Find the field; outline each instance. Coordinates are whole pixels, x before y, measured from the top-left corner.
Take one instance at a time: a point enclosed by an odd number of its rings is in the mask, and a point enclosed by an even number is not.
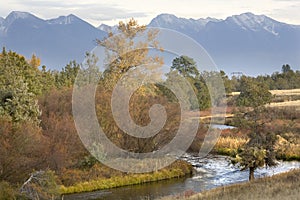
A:
[[[291,89],[289,90],[270,90],[273,96],[274,94],[274,99],[272,103],[266,106],[273,107],[300,107],[300,89]],[[241,93],[239,92],[233,92],[228,96],[237,96]]]
[[[300,107],[300,100],[295,100],[297,101],[292,101],[278,102],[274,102],[269,105],[266,106],[271,107]]]
[[[270,91],[272,94],[278,96],[276,95],[280,96],[293,95],[300,95],[300,89],[292,89],[288,90],[272,90]]]
[[[273,95],[280,96],[295,95],[300,95],[300,89],[292,89],[288,90],[270,90],[270,91]],[[233,92],[229,95],[232,96],[237,96],[241,93],[239,92]]]

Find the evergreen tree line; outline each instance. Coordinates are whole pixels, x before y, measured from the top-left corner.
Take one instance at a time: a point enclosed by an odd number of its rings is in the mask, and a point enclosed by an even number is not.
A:
[[[260,75],[256,77],[252,77],[243,75],[244,76],[239,77],[233,76],[230,81],[230,90],[232,90],[227,92],[236,91],[240,91],[243,86],[243,80],[244,82],[246,78],[250,81],[254,81],[263,85],[269,89],[270,90],[278,90],[291,89],[295,89],[300,88],[300,71],[298,70],[293,70],[290,66],[289,64],[284,64],[286,65],[283,65],[280,72],[277,71],[270,75]]]

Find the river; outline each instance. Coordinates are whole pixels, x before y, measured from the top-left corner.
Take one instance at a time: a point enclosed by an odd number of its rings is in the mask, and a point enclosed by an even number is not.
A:
[[[86,193],[68,195],[63,198],[66,200],[75,200],[79,199],[88,200],[94,199],[95,200],[148,200],[170,195],[175,195],[190,190],[196,192],[200,192],[204,190],[211,189],[220,186],[247,181],[248,179],[248,171],[240,171],[238,167],[231,164],[229,158],[225,156],[218,156],[210,155],[205,158],[199,158],[197,155],[185,154],[181,159],[188,161],[194,166],[195,172],[194,176],[178,179],[169,180],[139,185],[129,186]],[[300,168],[300,162],[292,161],[294,162],[279,162],[278,166],[267,169],[263,168],[256,170],[255,176],[258,177],[270,176],[276,174],[288,171],[292,169]]]

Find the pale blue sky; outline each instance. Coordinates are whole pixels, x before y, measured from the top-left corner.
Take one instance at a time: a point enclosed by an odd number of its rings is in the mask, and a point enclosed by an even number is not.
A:
[[[179,17],[190,18],[196,19],[201,18],[211,17],[223,19],[229,16],[246,12],[252,12],[255,14],[264,14],[283,22],[295,24],[300,24],[300,0],[253,0],[249,1],[243,0],[189,0],[185,1],[181,0],[111,0],[70,0],[66,1],[58,0],[1,0],[0,5],[0,16],[5,17],[12,11],[25,11],[33,13],[37,16],[45,19],[54,18],[63,15],[74,14],[94,25],[97,26],[103,23],[111,25],[117,24],[118,21],[128,19],[132,17],[138,20],[140,24],[148,24],[152,18],[162,13],[167,13],[174,14]]]

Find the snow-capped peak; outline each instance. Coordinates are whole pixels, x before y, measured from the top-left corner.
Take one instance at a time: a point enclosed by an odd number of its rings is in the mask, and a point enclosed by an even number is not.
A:
[[[250,28],[256,25],[261,24],[265,21],[266,17],[267,16],[261,15],[255,15],[251,13],[242,13],[244,14],[236,15],[231,16],[233,17],[228,17],[227,19],[232,21],[241,26],[245,26]]]
[[[112,32],[113,33],[117,33],[118,31],[118,26],[117,25],[111,26],[104,24],[100,24],[102,25],[98,26],[98,29],[107,33]]]
[[[112,28],[111,26],[104,24],[100,24],[102,25],[98,26],[98,29],[103,31],[106,32],[111,32]]]
[[[27,12],[14,11],[12,12],[4,19],[3,24],[3,25],[7,27],[12,24],[15,20],[20,19],[30,18],[34,18],[35,17],[31,14]]]
[[[157,17],[164,21],[168,23],[171,23],[179,19],[174,15],[172,14],[162,14]]]
[[[197,22],[204,26],[208,23],[211,22],[216,22],[223,21],[219,19],[208,17],[206,18],[201,18],[197,20]]]
[[[71,14],[67,16],[61,16],[57,18],[48,20],[47,21],[48,24],[63,24],[63,25],[75,23],[73,22],[80,20],[79,18],[72,14]]]
[[[164,13],[159,15],[153,19],[152,20],[150,23],[152,26],[158,26],[158,27],[163,24],[175,24],[179,22],[179,23],[181,22],[182,24],[182,20],[179,19],[179,18],[172,14],[166,14]],[[185,20],[187,20],[186,18]]]
[[[204,28],[208,22],[215,22],[220,21],[220,20],[212,18],[204,18],[206,19],[201,18],[196,20],[196,19],[189,18],[191,19],[181,18],[179,18],[172,14],[161,14],[159,15],[151,21],[150,26],[159,27],[171,26],[172,27],[176,29],[176,30],[191,29],[195,31],[198,31]]]
[[[23,19],[28,19],[32,21],[39,19],[33,15],[27,12],[15,11],[11,12],[5,19],[3,18],[0,19],[0,35],[5,35],[7,30],[16,20]]]
[[[2,35],[5,28],[3,24],[4,24],[4,20],[6,20],[4,18],[0,17],[0,35]]]
[[[279,22],[276,21],[264,15],[257,15],[247,12],[249,13],[245,13],[238,15],[233,15],[232,17],[228,17],[225,21],[233,22],[234,23],[239,26],[243,29],[245,30],[256,31],[260,31],[262,30],[267,31],[272,34],[274,35],[278,35],[278,33],[276,31]]]
[[[6,18],[6,20],[10,19],[13,20],[21,18],[22,19],[27,18],[32,16],[33,15],[27,12],[16,11],[12,11]]]

